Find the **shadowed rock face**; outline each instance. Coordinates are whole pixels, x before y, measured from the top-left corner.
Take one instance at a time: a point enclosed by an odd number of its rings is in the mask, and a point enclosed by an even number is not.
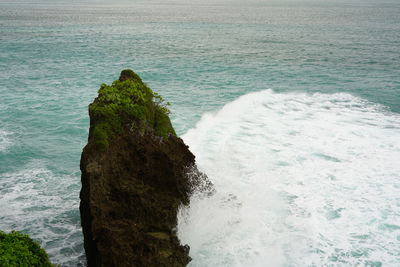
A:
[[[94,114],[90,114],[91,122],[88,145],[84,148],[81,159],[82,183],[80,208],[86,254],[89,266],[186,266],[191,259],[188,255],[189,246],[182,246],[176,236],[175,229],[177,222],[177,212],[180,205],[189,203],[189,197],[196,179],[205,178],[196,169],[194,156],[180,138],[171,133],[163,137],[155,134],[152,125],[135,117],[125,117],[122,123],[122,130],[107,139],[107,146],[98,147],[93,132],[97,124],[104,122],[103,118]],[[191,179],[187,178],[190,170],[192,174]],[[98,97],[95,101],[100,101]]]

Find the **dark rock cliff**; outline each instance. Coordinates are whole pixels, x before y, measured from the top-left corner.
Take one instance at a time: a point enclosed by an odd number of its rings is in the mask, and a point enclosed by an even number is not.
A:
[[[175,233],[178,209],[180,205],[189,203],[189,198],[195,183],[206,176],[197,171],[194,156],[180,138],[176,136],[169,119],[168,110],[161,97],[149,89],[133,71],[126,70],[121,73],[120,79],[110,86],[103,84],[99,91],[99,95],[89,107],[90,123],[89,139],[81,158],[82,184],[80,209],[84,238],[84,244],[89,267],[94,266],[186,266],[191,259],[188,255],[189,247],[181,245]]]

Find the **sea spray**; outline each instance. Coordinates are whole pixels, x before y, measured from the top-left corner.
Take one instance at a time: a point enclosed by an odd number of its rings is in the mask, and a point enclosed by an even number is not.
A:
[[[217,191],[209,198],[199,194],[193,196],[190,208],[182,210],[178,230],[180,239],[191,246],[192,266],[319,266],[336,265],[395,266],[400,260],[400,250],[398,244],[400,226],[397,219],[400,211],[400,166],[398,162],[400,155],[400,116],[389,112],[383,107],[345,93],[329,94],[275,93],[271,89],[245,95],[230,103],[214,114],[205,114],[195,127],[182,137],[195,154],[200,168],[209,176]]]

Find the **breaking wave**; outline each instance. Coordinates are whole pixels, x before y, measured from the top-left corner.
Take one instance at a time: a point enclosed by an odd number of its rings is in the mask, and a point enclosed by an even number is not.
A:
[[[190,254],[193,259],[190,266],[396,266],[400,261],[400,150],[400,114],[391,113],[383,107],[345,93],[330,94],[276,93],[269,89],[259,92],[247,94],[228,104],[214,114],[205,114],[193,129],[189,130],[183,137],[196,157],[199,168],[207,174],[215,187],[215,194],[207,197],[202,194],[193,195],[190,206],[181,210],[179,217],[178,234],[183,244],[189,244],[191,248]]]

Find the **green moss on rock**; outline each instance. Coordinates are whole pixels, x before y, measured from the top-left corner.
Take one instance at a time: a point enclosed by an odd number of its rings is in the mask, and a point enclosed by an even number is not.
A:
[[[0,266],[5,267],[54,267],[54,265],[50,263],[47,253],[34,241],[27,235],[14,231],[8,234],[0,231]]]
[[[123,132],[125,126],[134,124],[149,128],[154,130],[154,134],[166,138],[169,134],[176,135],[169,118],[169,111],[167,107],[170,103],[165,103],[162,97],[155,93],[144,83],[138,75],[131,70],[122,70],[119,80],[114,81],[111,85],[102,84],[98,92],[98,96],[93,103],[89,105],[89,112],[90,116],[93,121],[94,127],[92,135],[97,146],[101,149],[108,148],[109,140],[117,136]]]

